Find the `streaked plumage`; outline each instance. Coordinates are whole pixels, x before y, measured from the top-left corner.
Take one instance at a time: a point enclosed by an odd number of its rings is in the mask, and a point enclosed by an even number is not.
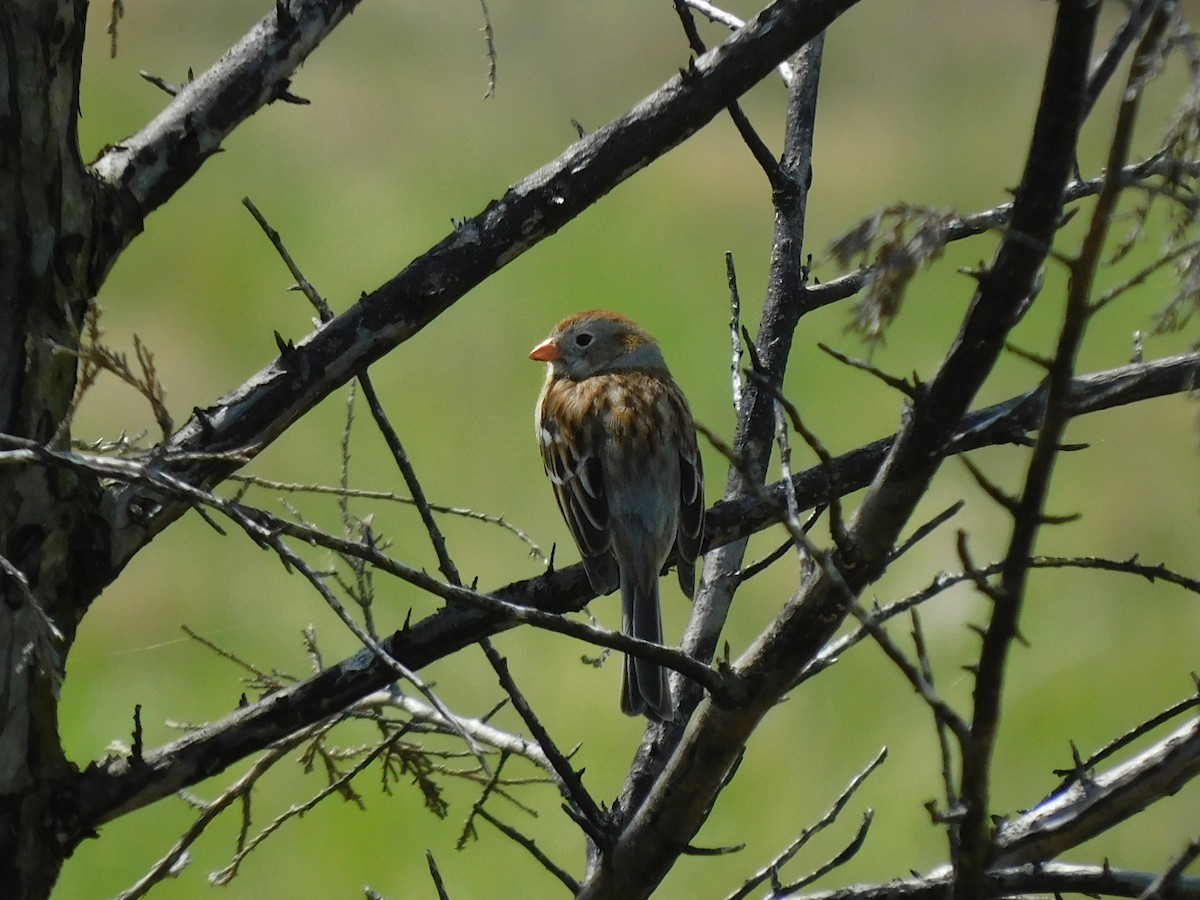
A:
[[[692,417],[683,393],[671,377],[657,343],[629,319],[598,309],[567,318],[529,356],[549,365],[536,410],[537,437],[560,510],[579,549],[592,586],[601,595],[621,587],[624,632],[644,640],[663,643],[657,583],[663,566],[674,551],[680,585],[690,599],[704,519],[703,476]],[[674,712],[664,670],[650,661],[626,657],[620,708],[628,714],[670,720]]]

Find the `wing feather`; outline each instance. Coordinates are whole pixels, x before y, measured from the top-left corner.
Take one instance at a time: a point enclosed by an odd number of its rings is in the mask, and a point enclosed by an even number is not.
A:
[[[688,597],[692,598],[694,593],[695,561],[698,556],[703,536],[705,512],[704,481],[702,461],[698,448],[693,420],[685,399],[678,387],[673,385],[672,398],[676,405],[680,423],[680,446],[679,461],[680,473],[679,514],[676,538],[677,572],[681,587]]]
[[[546,473],[550,478],[558,505],[581,555],[584,566],[593,587],[601,595],[617,589],[619,579],[618,565],[612,551],[608,500],[600,460],[584,448],[597,446],[596,441],[582,440],[572,441],[550,410],[564,408],[563,398],[548,390],[539,409],[538,436]],[[586,432],[575,436],[586,438]]]

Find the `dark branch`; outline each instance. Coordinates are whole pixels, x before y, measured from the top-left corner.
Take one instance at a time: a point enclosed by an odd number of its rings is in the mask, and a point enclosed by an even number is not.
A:
[[[367,650],[305,681],[233,712],[220,721],[145,754],[145,766],[134,768],[125,759],[113,758],[96,763],[83,773],[77,791],[77,821],[84,831],[203,779],[281,738],[296,728],[336,713],[355,700],[394,681],[395,673]],[[1077,415],[1192,389],[1200,377],[1200,352],[1111,370],[1075,379],[1070,393],[1073,413]],[[485,637],[516,626],[519,620],[503,611],[452,605],[381,641],[389,656],[415,671]],[[1036,426],[1043,397],[1041,388],[965,417],[963,428],[942,452],[953,453],[991,444],[1004,444]],[[549,614],[580,610],[595,595],[581,566],[577,565],[503,587],[493,597]],[[741,538],[773,524],[783,506],[784,486],[777,484],[768,489],[776,503],[743,499],[714,506],[707,517],[706,549]],[[852,492],[870,482],[895,438],[891,437],[835,458],[841,490]],[[793,476],[800,505],[811,508],[823,502],[828,490],[828,472],[822,465]]]
[[[577,142],[559,158],[517,184],[383,286],[303,340],[239,388],[185,424],[160,451],[165,459],[188,457],[190,461],[175,467],[176,474],[195,485],[211,486],[243,464],[213,461],[214,454],[234,450],[243,460],[253,457],[334,389],[420,331],[475,286],[546,237],[553,234],[619,184],[701,128],[737,97],[773,70],[774,66],[852,5],[854,0],[780,0],[623,116]],[[113,499],[113,576],[146,543],[181,514],[185,507],[168,499],[126,490]]]

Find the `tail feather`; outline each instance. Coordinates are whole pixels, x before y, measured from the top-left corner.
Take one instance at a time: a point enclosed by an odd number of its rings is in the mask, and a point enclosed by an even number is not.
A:
[[[665,670],[658,664],[646,659],[627,654],[624,663],[620,707],[627,716],[644,715],[658,721],[671,721],[674,716],[672,700]],[[630,636],[658,644],[662,644],[662,630],[658,590],[658,578],[656,572],[646,579],[635,579],[622,570],[621,579],[623,631]]]

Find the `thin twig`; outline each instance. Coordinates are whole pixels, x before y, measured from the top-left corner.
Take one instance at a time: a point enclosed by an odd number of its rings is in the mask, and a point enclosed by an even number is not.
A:
[[[293,493],[327,494],[346,498],[390,502],[416,506],[416,501],[411,498],[394,492],[311,483],[284,482],[246,473],[234,473],[228,480],[268,490]],[[549,561],[546,553],[526,531],[510,522],[502,516],[492,515],[468,508],[442,505],[428,502],[430,510],[436,513],[460,517],[499,527],[511,533],[527,547],[531,557],[544,565]]]
[[[584,786],[580,774],[576,772],[570,762],[554,743],[511,676],[506,661],[495,649],[490,640],[484,639],[480,644],[516,710],[541,748],[557,777],[560,789],[564,797],[581,815],[590,839],[598,843],[604,843],[604,817],[599,807]]]
[[[533,840],[500,821],[485,809],[480,808],[479,815],[528,852],[548,871],[552,874],[574,894],[579,891],[579,883],[544,854]]]
[[[935,710],[934,721],[941,761],[941,773],[946,804],[947,815],[943,817],[947,821],[950,858],[953,863],[958,859],[958,832],[950,813],[957,810],[959,802],[954,776],[954,762],[950,745],[948,724]],[[933,670],[918,610],[914,607],[909,612],[912,625],[912,636],[921,676],[931,687],[934,682]]]
[[[785,865],[818,833],[834,823],[853,795],[870,775],[884,762],[887,756],[887,750],[885,746],[866,767],[854,776],[831,806],[819,820],[806,828],[782,851],[764,867],[749,877],[738,890],[729,895],[729,900],[742,900],[767,879],[776,879],[781,868]]]
[[[737,101],[732,101],[727,108],[730,117],[750,152],[773,186],[779,186],[784,178],[779,162],[755,130]],[[707,49],[696,27],[686,0],[673,0],[675,9],[693,53],[698,57],[704,54]]]
[[[1177,896],[1176,889],[1188,866],[1200,857],[1200,838],[1193,838],[1160,876],[1139,896],[1138,900],[1166,900]]]
[[[719,8],[705,0],[684,0],[685,5],[704,16],[712,22],[723,25],[732,31],[742,28],[745,22],[733,14]],[[794,76],[794,70],[788,61],[779,64],[777,69],[785,85],[790,86]]]
[[[447,891],[438,866],[431,850],[426,849],[426,853],[427,865],[436,890],[437,890],[439,900],[449,900],[449,895]]]
[[[744,353],[741,342],[741,304],[732,252],[727,251],[725,255],[727,282],[730,294],[730,324],[732,399],[735,416],[740,408],[743,389],[741,370]]]
[[[485,0],[479,0],[484,20],[483,32],[485,37],[487,57],[489,64],[487,92],[485,92],[484,99],[489,99],[495,96],[497,77],[498,58],[495,43],[495,37],[489,11]]]
[[[903,652],[877,622],[873,614],[864,609],[857,601],[850,605],[850,612],[905,676],[916,691],[931,709],[938,720],[944,722],[961,744],[968,738],[969,725],[940,695],[929,680],[924,675],[922,669],[910,662]]]
[[[810,873],[787,885],[775,885],[772,897],[786,897],[796,893],[824,876],[834,869],[847,863],[862,847],[873,819],[874,811],[868,808],[863,814],[859,827],[849,844],[839,853]]]

